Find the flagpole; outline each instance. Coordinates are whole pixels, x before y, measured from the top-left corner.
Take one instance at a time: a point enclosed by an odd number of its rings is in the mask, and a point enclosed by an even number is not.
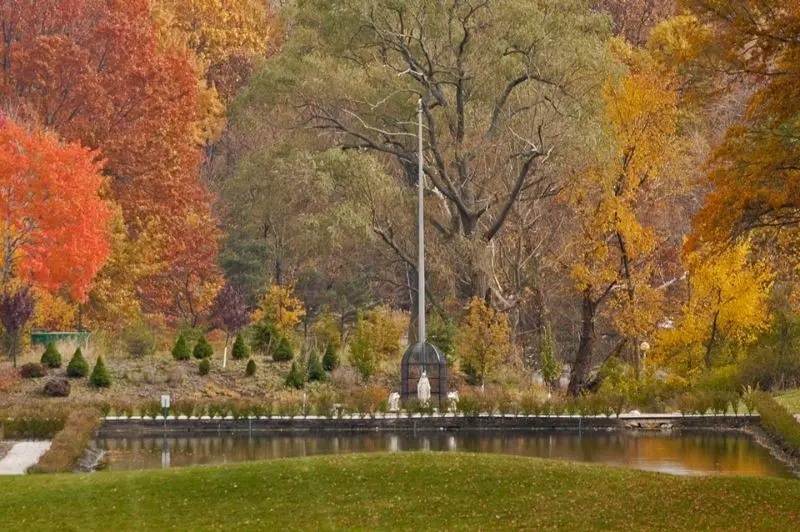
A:
[[[424,245],[424,173],[423,166],[424,162],[423,151],[423,127],[422,123],[423,115],[422,99],[419,99],[418,106],[418,208],[418,309],[419,341],[422,345],[423,352],[426,339],[425,291],[425,268]],[[424,358],[424,351],[422,355]]]

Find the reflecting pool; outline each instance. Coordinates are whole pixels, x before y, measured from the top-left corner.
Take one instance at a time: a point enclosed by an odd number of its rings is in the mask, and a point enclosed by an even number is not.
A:
[[[382,451],[399,452],[408,451],[485,452],[598,463],[682,475],[727,475],[793,477],[788,469],[748,435],[734,432],[688,431],[659,432],[601,431],[495,431],[420,432],[304,432],[261,434],[233,434],[190,436],[103,438],[93,440],[89,445],[109,451],[109,470],[125,470],[215,464],[327,454],[376,452]]]

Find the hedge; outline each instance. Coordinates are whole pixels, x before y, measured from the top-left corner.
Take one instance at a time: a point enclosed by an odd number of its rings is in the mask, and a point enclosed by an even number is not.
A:
[[[753,401],[760,416],[761,427],[771,436],[778,441],[786,452],[796,458],[800,458],[800,424],[787,409],[781,405],[770,395],[764,392],[755,392],[753,396]]]

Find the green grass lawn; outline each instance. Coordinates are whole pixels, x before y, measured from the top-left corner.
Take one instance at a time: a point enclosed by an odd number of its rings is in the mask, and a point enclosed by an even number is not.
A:
[[[775,395],[776,400],[791,412],[795,414],[800,413],[800,388],[788,391]]]
[[[0,478],[0,527],[4,530],[154,530],[245,529],[260,530],[305,529],[512,529],[553,528],[579,530],[592,528],[615,529],[795,529],[800,519],[800,482],[792,480],[724,477],[677,477],[626,469],[490,454],[442,453],[399,453],[327,456],[246,463],[224,466],[112,473],[48,475]]]

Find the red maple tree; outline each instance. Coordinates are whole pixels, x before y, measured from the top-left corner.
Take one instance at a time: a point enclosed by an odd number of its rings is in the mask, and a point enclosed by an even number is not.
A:
[[[104,263],[110,251],[108,221],[111,211],[99,195],[103,185],[102,166],[96,159],[98,154],[75,143],[61,143],[58,139],[39,130],[29,131],[8,119],[0,121],[0,213],[2,232],[2,280],[5,285],[15,276],[53,292],[66,287],[75,300],[84,300],[91,282]]]
[[[0,54],[3,72],[0,82],[1,103],[29,121],[55,131],[63,138],[99,150],[106,161],[104,171],[109,177],[108,196],[120,205],[130,238],[135,239],[146,232],[150,241],[162,243],[152,260],[158,267],[158,275],[144,283],[142,290],[150,299],[167,300],[183,272],[186,259],[167,249],[177,242],[200,243],[202,250],[192,246],[189,262],[211,258],[211,264],[202,267],[216,271],[217,231],[210,208],[210,196],[198,177],[201,158],[196,129],[199,117],[197,79],[186,50],[166,49],[159,41],[151,19],[148,0],[21,0],[0,4]],[[187,218],[203,222],[187,224]]]

